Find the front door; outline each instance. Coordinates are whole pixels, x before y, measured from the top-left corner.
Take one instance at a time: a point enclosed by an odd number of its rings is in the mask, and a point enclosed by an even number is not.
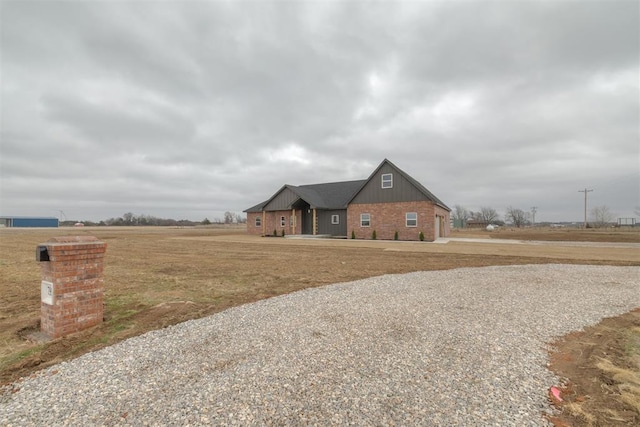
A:
[[[302,208],[302,234],[309,235],[313,234],[313,212],[308,204]]]

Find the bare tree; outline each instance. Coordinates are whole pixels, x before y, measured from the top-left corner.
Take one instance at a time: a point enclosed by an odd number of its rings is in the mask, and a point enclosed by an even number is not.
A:
[[[225,224],[229,224],[233,223],[234,215],[234,214],[228,211],[224,213],[224,222]]]
[[[455,205],[453,210],[452,213],[452,219],[456,220],[463,221],[467,220],[470,214],[468,210],[462,206],[460,205]]]
[[[613,214],[610,210],[608,206],[604,205],[600,205],[602,206],[597,206],[591,209],[592,222],[595,227],[600,228],[604,227],[608,225],[613,222],[614,218]]]
[[[505,220],[511,222],[515,227],[519,228],[523,227],[528,221],[529,214],[523,210],[509,206],[506,211]]]
[[[635,215],[640,216],[640,206],[636,206],[634,210]]]
[[[499,220],[499,215],[495,209],[490,207],[481,207],[481,209],[479,213],[479,219],[486,222],[487,223],[491,223],[496,221]]]

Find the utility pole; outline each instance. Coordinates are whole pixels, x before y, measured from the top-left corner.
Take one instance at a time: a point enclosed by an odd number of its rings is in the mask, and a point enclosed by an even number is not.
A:
[[[589,189],[585,188],[584,190],[578,190],[578,192],[583,192],[584,194],[584,227],[586,230],[587,226],[587,193],[593,191],[593,189]]]
[[[535,215],[537,211],[537,207],[536,206],[532,206],[534,207],[531,207],[532,217],[532,227],[536,226],[535,225]]]

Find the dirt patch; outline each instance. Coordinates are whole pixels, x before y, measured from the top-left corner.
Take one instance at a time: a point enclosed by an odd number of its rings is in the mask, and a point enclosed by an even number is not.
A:
[[[569,334],[553,344],[557,350],[550,353],[550,369],[566,381],[560,386],[562,402],[550,396],[560,410],[560,415],[551,419],[556,426],[640,426],[640,308],[621,316],[605,319],[597,325],[587,328],[583,331]]]

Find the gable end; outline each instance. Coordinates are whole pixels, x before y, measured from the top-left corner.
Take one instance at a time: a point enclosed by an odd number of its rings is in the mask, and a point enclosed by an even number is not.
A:
[[[360,190],[354,195],[349,204],[393,203],[419,201],[430,201],[439,206],[449,211],[450,209],[416,180],[397,167],[386,158],[372,174]],[[385,182],[392,182],[391,186],[381,185]],[[383,174],[385,178],[383,181]]]

